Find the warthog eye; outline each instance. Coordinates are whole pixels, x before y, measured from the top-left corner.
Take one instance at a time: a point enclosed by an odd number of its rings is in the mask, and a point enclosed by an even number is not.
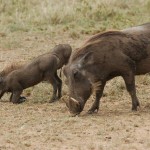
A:
[[[74,79],[78,79],[79,75],[80,74],[78,70],[74,70],[73,73],[73,75]]]

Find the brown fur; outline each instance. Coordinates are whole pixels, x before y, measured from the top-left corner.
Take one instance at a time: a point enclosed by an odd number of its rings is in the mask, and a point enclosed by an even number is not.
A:
[[[92,93],[94,93],[95,91],[95,93],[100,90],[100,87],[102,83],[98,81],[99,82],[94,82],[92,85]]]
[[[129,33],[125,33],[120,31],[107,31],[109,32],[100,33],[92,37],[82,46],[75,51],[74,52],[71,58],[72,58],[72,61],[83,55],[84,55],[87,50],[92,52],[93,53],[97,53],[97,51],[94,51],[94,47],[96,47],[102,45],[104,48],[110,46],[108,45],[107,45],[109,40],[109,44],[110,44],[112,49],[116,47],[116,42],[115,42],[117,39],[117,47],[119,47],[123,46],[122,51],[123,51],[128,55],[129,52],[131,56],[129,57],[133,57],[133,59],[138,60],[142,57],[142,58],[146,56],[146,52],[142,50],[145,49],[147,45],[147,39],[141,39],[144,37],[139,38],[139,36],[130,34]],[[134,48],[135,50],[134,54],[133,52],[133,55],[131,49]],[[141,52],[140,51],[142,52],[140,53],[136,55],[136,54],[137,52]],[[136,56],[134,59],[134,56],[135,54]],[[122,38],[121,39],[121,40],[118,39]],[[108,41],[105,40],[108,39]],[[99,57],[98,54],[97,57]],[[105,44],[106,42],[106,46]],[[142,56],[140,56],[141,54]]]
[[[125,82],[128,91],[131,97],[132,101],[132,110],[137,110],[137,106],[139,106],[139,102],[136,95],[135,80],[135,75],[144,74],[150,72],[150,22],[139,26],[126,29],[119,31],[109,31],[95,35],[85,42],[85,44],[72,53],[72,55],[68,65],[64,68],[64,73],[67,77],[68,81],[70,96],[75,99],[79,101],[80,104],[78,106],[76,105],[73,109],[73,101],[69,108],[71,112],[78,113],[82,111],[87,100],[92,92],[92,85],[96,82],[101,82],[102,84],[98,85],[99,89],[96,90],[96,99],[91,108],[88,112],[93,112],[99,109],[99,101],[103,93],[103,90],[107,81],[117,76],[122,76]]]
[[[10,98],[10,101],[14,103],[19,103],[23,101],[19,98],[23,90],[27,88],[35,85],[43,81],[48,81],[52,84],[53,88],[53,95],[50,102],[53,102],[61,97],[61,91],[62,83],[61,79],[57,76],[57,70],[61,68],[62,68],[63,65],[67,64],[68,61],[71,54],[72,49],[71,49],[70,45],[66,44],[62,44],[55,46],[51,52],[44,54],[34,59],[34,60],[27,64],[19,66],[20,65],[13,65],[9,67],[3,71],[3,75],[7,75],[0,78],[0,98],[2,97],[5,92],[11,92],[12,94]]]
[[[113,30],[111,31],[107,31],[96,34],[90,37],[85,43],[85,44],[88,43],[92,43],[98,40],[100,40],[100,38],[105,37],[112,35],[115,35],[126,36],[126,35],[122,33],[121,34],[119,30]]]

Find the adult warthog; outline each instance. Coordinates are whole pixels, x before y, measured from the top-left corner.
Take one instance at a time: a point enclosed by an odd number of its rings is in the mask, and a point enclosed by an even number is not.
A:
[[[110,31],[102,33],[97,34],[93,36],[85,42],[83,46],[74,51],[67,66],[64,69],[64,73],[67,78],[68,82],[69,90],[69,99],[65,100],[66,104],[72,114],[79,114],[83,109],[86,102],[92,93],[92,89],[96,87],[96,98],[92,106],[89,110],[89,113],[99,110],[100,99],[103,93],[103,90],[107,81],[117,76],[122,76],[125,82],[127,90],[131,96],[132,102],[132,110],[137,110],[137,106],[140,106],[139,101],[136,95],[135,80],[135,75],[139,75],[144,74],[150,72],[150,22],[142,25],[119,31]]]

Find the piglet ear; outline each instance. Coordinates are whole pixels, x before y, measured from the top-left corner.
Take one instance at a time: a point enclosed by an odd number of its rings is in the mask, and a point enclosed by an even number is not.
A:
[[[82,67],[93,64],[94,63],[94,59],[93,52],[89,52],[85,54],[80,60],[80,66]]]

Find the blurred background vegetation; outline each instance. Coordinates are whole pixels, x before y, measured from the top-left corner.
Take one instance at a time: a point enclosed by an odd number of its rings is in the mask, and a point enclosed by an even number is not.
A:
[[[52,32],[60,34],[60,33],[67,32],[73,37],[77,37],[81,34],[92,34],[109,29],[122,29],[127,27],[136,25],[144,23],[150,21],[150,0],[0,0],[0,32],[8,33],[20,31],[23,32],[37,32],[50,33]]]
[[[4,60],[2,67],[8,62],[21,59],[25,60],[29,60],[41,54],[50,50],[55,44],[62,43],[69,43],[73,48],[77,48],[79,44],[84,42],[82,40],[93,34],[103,31],[113,29],[122,29],[127,28],[132,26],[136,26],[150,21],[150,0],[0,0],[0,52],[2,49],[1,56],[1,64]],[[104,95],[105,96],[109,95],[113,96],[122,97],[124,92],[126,96],[126,92],[124,83],[120,77],[110,82]],[[47,92],[49,93],[49,87],[44,86],[40,83],[34,91],[31,87],[26,91],[27,95],[31,93],[33,100],[37,101],[37,99],[42,102]],[[146,85],[150,83],[150,78],[148,75],[143,77],[138,77],[137,83],[141,85]],[[37,91],[45,90],[42,92],[37,92]],[[145,92],[144,88],[141,93]],[[16,50],[11,52],[10,50]],[[46,100],[49,98],[45,98]]]

